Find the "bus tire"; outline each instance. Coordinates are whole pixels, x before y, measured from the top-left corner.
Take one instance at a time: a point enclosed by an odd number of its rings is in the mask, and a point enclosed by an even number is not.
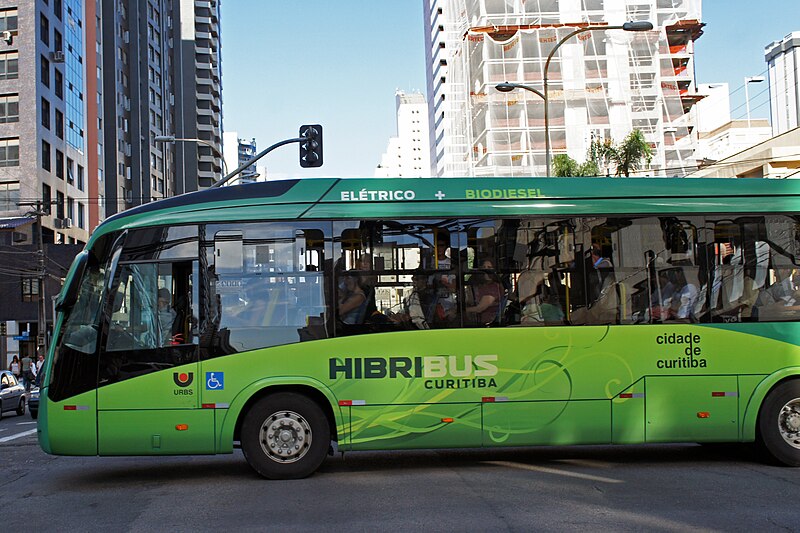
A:
[[[780,384],[769,393],[762,404],[759,414],[758,424],[760,448],[771,458],[780,463],[787,466],[800,466],[800,380],[792,380]]]
[[[324,462],[330,443],[330,430],[328,420],[320,406],[308,397],[297,393],[281,392],[264,397],[255,403],[245,416],[241,431],[241,447],[248,464],[259,474],[268,479],[299,479],[311,475]]]

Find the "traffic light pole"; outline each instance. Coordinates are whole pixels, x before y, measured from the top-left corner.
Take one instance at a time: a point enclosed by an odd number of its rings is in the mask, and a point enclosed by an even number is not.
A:
[[[293,143],[298,143],[306,141],[306,137],[298,137],[300,138],[295,138],[284,140],[274,144],[247,161],[212,185],[211,188],[219,187],[223,185],[231,179],[238,175],[257,161],[278,147]]]
[[[275,149],[282,146],[293,143],[301,143],[300,148],[300,165],[305,168],[321,166],[323,162],[322,155],[322,126],[318,125],[304,125],[300,127],[300,136],[296,138],[287,139],[274,144],[253,157],[212,185],[211,188],[220,187],[239,174],[263,157]]]

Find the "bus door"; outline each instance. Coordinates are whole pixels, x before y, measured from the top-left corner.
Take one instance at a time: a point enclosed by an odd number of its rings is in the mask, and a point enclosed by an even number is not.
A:
[[[98,380],[98,449],[100,455],[134,454],[138,455],[161,454],[214,453],[214,410],[201,408],[197,333],[198,315],[199,261],[191,260],[120,262],[107,304]]]

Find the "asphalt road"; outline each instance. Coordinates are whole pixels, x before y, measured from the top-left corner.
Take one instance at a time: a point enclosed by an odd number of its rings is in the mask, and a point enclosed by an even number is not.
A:
[[[136,458],[54,457],[44,454],[37,445],[29,416],[0,419],[0,493],[2,497],[2,531],[311,531],[692,531],[800,531],[800,470],[760,464],[747,447],[683,445],[562,447],[521,449],[366,452],[330,457],[316,475],[301,481],[267,481],[255,476],[239,452],[221,456]]]

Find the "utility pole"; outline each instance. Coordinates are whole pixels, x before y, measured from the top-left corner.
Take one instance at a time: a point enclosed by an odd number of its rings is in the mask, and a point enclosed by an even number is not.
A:
[[[37,350],[40,353],[46,353],[47,349],[46,343],[47,335],[45,286],[46,270],[46,260],[43,242],[42,217],[50,214],[44,211],[44,203],[41,201],[20,203],[19,206],[30,206],[35,208],[27,214],[36,216],[37,240],[38,272],[38,315]]]

